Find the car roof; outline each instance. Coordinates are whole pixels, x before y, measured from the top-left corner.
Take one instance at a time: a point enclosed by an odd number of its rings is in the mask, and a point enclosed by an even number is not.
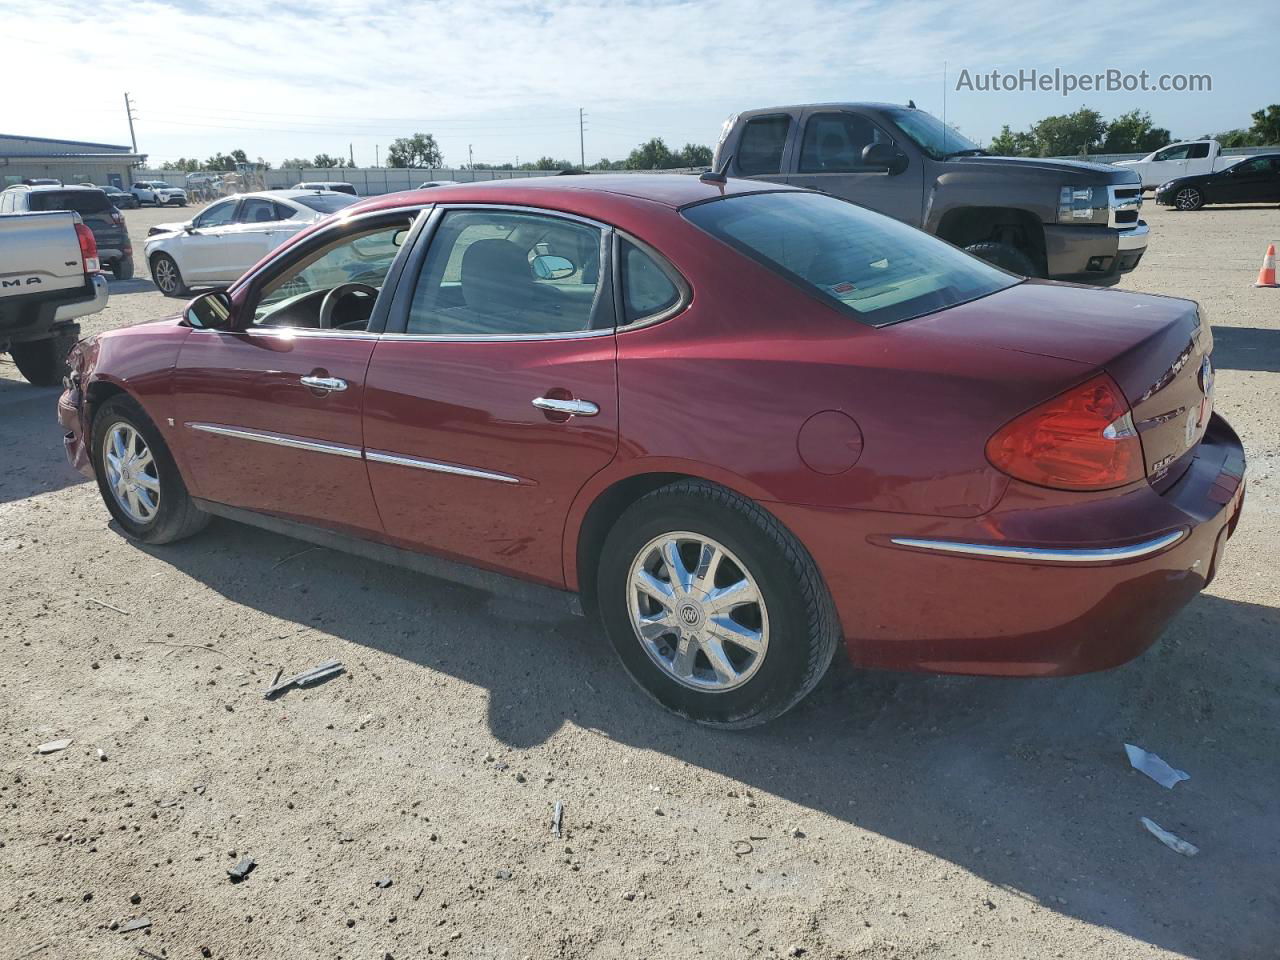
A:
[[[40,184],[36,185],[30,185],[26,188],[33,192],[70,191],[101,191],[103,188],[96,186],[78,185],[65,185]]]
[[[592,206],[592,198],[617,197],[648,201],[675,209],[722,196],[767,192],[800,190],[780,183],[730,178],[723,183],[710,182],[689,174],[621,174],[571,177],[546,176],[461,183],[424,189],[413,189],[366,199],[344,211],[349,214],[391,207],[460,202],[492,203],[554,207],[562,204],[571,210]]]
[[[794,113],[806,109],[829,108],[844,108],[853,107],[881,111],[893,109],[913,109],[906,104],[883,102],[855,101],[836,101],[834,102],[819,102],[795,104],[756,108],[740,112],[736,115],[741,118],[748,118],[764,114],[787,113]]]

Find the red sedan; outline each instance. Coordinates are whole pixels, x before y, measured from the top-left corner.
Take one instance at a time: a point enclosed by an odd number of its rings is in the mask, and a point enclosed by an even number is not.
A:
[[[371,199],[309,229],[259,263],[228,291],[198,296],[180,318],[98,335],[79,344],[59,410],[71,462],[97,481],[109,512],[129,535],[156,544],[191,536],[214,514],[523,596],[552,593],[598,613],[627,671],[664,706],[705,723],[742,727],[780,715],[814,688],[841,641],[858,666],[1044,677],[1105,668],[1135,657],[1212,577],[1244,500],[1244,454],[1236,434],[1212,409],[1211,330],[1192,301],[1023,280],[887,218],[825,195],[766,184],[674,175],[553,178],[443,187]]]

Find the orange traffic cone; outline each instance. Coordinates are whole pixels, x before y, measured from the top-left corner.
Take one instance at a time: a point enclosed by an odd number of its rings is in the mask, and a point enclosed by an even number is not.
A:
[[[1275,244],[1273,243],[1268,246],[1255,286],[1260,287],[1275,287],[1280,286],[1277,282],[1276,263],[1276,251]]]

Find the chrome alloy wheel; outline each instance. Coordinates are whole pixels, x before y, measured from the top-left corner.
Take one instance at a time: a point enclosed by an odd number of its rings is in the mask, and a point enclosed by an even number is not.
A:
[[[144,439],[132,425],[119,421],[112,426],[103,446],[103,463],[108,485],[117,504],[130,519],[140,524],[146,524],[156,516],[160,502],[160,484],[157,464]]]
[[[1201,199],[1199,191],[1193,188],[1184,188],[1178,192],[1175,198],[1175,203],[1178,209],[1183,210],[1195,210],[1201,205]]]
[[[158,257],[153,266],[153,279],[157,287],[164,293],[174,293],[178,287],[178,281],[176,268],[174,262],[166,257]]]
[[[653,539],[640,550],[628,574],[628,610],[634,632],[650,658],[670,677],[685,686],[706,692],[726,692],[750,680],[763,664],[769,641],[769,622],[763,596],[752,574],[741,561],[721,544],[705,535],[688,532],[672,532]]]

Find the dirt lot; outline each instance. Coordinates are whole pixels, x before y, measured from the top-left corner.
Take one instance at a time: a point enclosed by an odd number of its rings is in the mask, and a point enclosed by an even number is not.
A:
[[[1280,209],[1234,208],[1179,214],[1147,206],[1153,249],[1124,287],[1197,298],[1208,307],[1217,340],[1218,406],[1242,433],[1251,458],[1249,502],[1218,578],[1144,658],[1105,674],[1063,680],[1009,681],[833,671],[809,703],[768,728],[743,734],[713,733],[664,715],[625,678],[596,627],[401,571],[222,522],[179,546],[135,546],[110,527],[96,490],[65,465],[54,415],[56,391],[31,388],[0,362],[0,898],[0,958],[194,957],[261,958],[586,957],[1033,958],[1276,958],[1280,941],[1280,573],[1280,291],[1251,287],[1267,241],[1280,241]],[[159,318],[175,308],[143,279],[113,284],[110,307],[85,325],[88,332]],[[291,671],[336,656],[349,666],[348,676],[270,703],[259,695],[279,666]],[[1193,778],[1168,792],[1127,766],[1125,740],[1157,752]],[[1202,848],[1191,860],[1167,850],[1138,824],[1144,814]],[[174,217],[174,211],[129,211],[138,251],[147,225]],[[244,883],[231,884],[226,871],[247,853],[259,864]],[[64,753],[35,757],[37,744],[74,737]],[[555,802],[564,803],[564,838],[551,837]],[[146,915],[147,931],[122,933],[115,926]]]

